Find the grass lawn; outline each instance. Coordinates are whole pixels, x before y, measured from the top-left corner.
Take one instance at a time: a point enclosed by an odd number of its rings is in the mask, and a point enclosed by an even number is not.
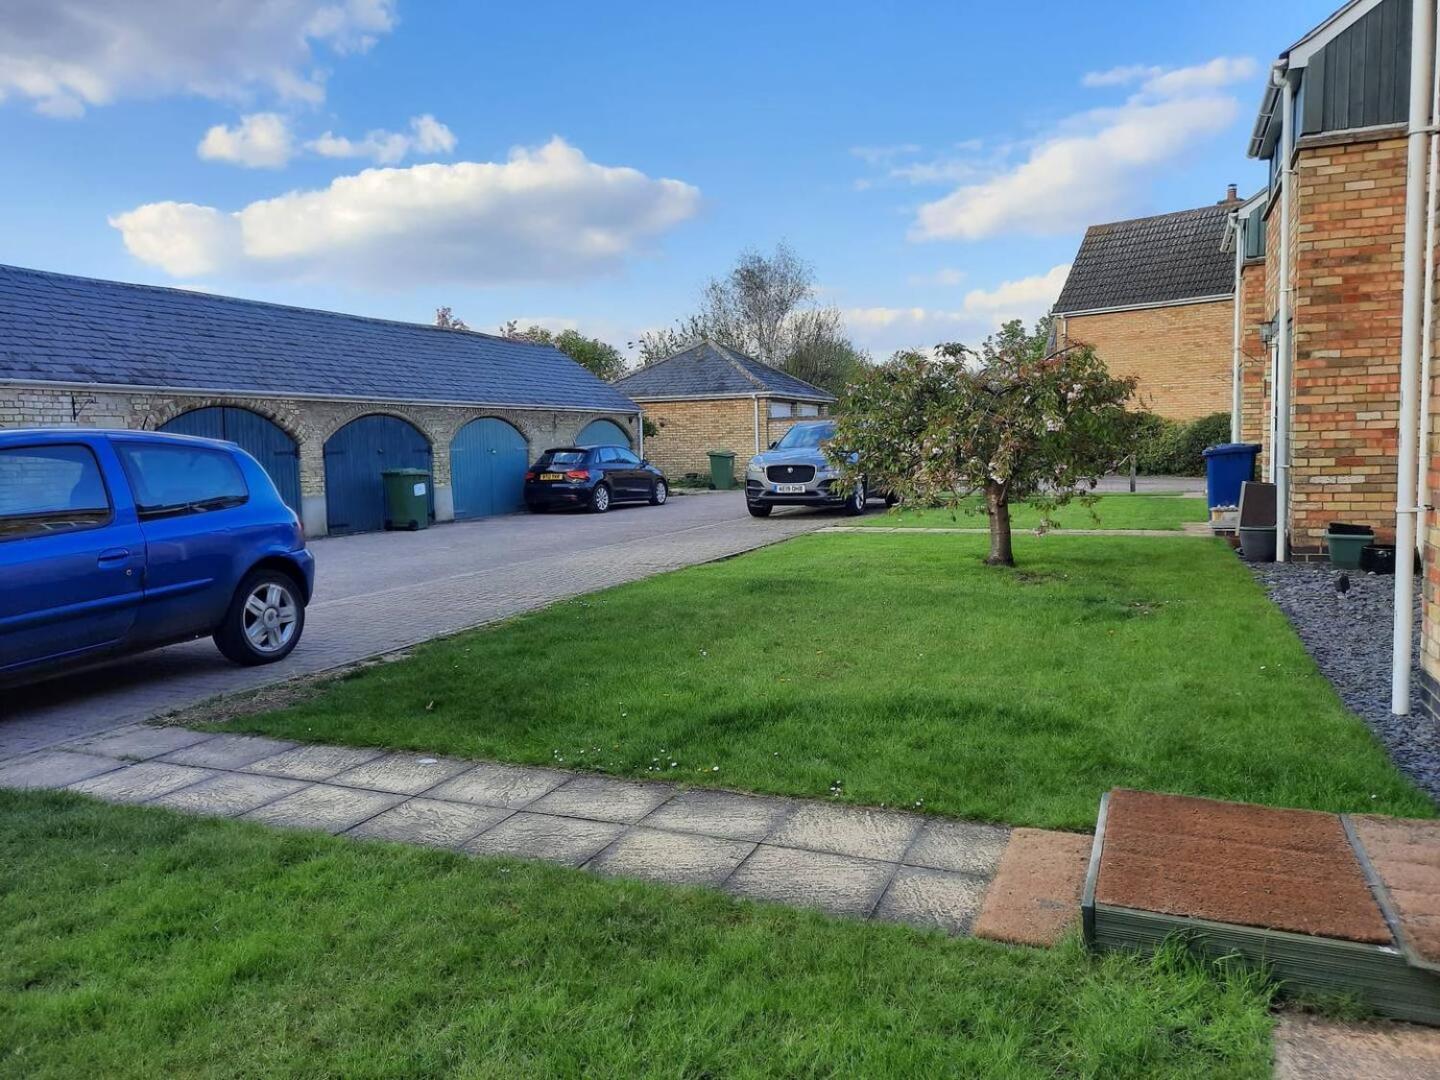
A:
[[[912,807],[973,819],[1076,829],[1092,828],[1100,793],[1117,785],[1298,807],[1431,817],[1433,805],[1395,771],[1359,719],[1346,710],[1248,571],[1218,540],[1017,536],[1018,571],[985,568],[983,536],[853,534],[808,535],[747,555],[630,584],[420,648],[411,659],[370,667],[278,711],[237,718],[225,727],[308,741],[386,746],[824,798],[838,780],[845,802]]]
[[[718,894],[598,879],[578,872],[188,818],[158,810],[109,806],[68,795],[0,793],[0,1075],[33,1077],[272,1076],[707,1076],[1268,1077],[1269,996],[1258,978],[1200,967],[1173,948],[1148,961],[1131,955],[1087,956],[1074,940],[1053,951],[1020,949],[731,901]]]
[[[1060,508],[1052,515],[1053,527],[1059,529],[1115,529],[1180,530],[1185,523],[1208,521],[1208,509],[1205,499],[1163,495],[1114,494],[1103,496],[1091,507],[1076,502]],[[977,498],[968,501],[956,511],[941,508],[909,510],[900,508],[886,513],[873,513],[846,523],[882,527],[987,528],[983,501]],[[1024,503],[1011,506],[1013,529],[1033,529],[1040,524],[1040,513]]]

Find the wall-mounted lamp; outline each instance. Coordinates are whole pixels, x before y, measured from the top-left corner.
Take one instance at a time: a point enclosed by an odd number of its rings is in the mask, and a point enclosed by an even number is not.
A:
[[[1260,337],[1262,342],[1267,346],[1271,344],[1275,341],[1278,331],[1278,320],[1271,320],[1262,324],[1259,328]]]

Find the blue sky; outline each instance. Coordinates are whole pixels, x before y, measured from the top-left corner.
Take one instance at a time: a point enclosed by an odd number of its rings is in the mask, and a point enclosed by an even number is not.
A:
[[[1003,316],[1039,314],[1055,296],[1086,223],[1186,208],[1220,198],[1228,181],[1253,190],[1263,174],[1243,153],[1269,59],[1331,12],[1332,3],[972,3],[488,4],[374,0],[270,0],[260,15],[244,0],[71,0],[60,15],[48,0],[8,0],[0,31],[0,262],[420,321],[444,303],[480,330],[512,318],[575,326],[620,344],[688,312],[705,278],[725,271],[742,248],[787,241],[814,266],[826,301],[845,309],[851,333],[879,358],[897,347],[979,337]]]

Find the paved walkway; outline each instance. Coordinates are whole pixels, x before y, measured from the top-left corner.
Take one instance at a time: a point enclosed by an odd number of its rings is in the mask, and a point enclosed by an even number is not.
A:
[[[239,668],[222,659],[208,639],[122,659],[100,668],[0,694],[0,759],[156,716],[213,697],[342,666],[591,591],[739,553],[830,524],[835,516],[807,511],[781,513],[763,521],[749,518],[740,492],[676,498],[664,507],[623,507],[603,515],[575,514],[510,515],[409,533],[382,533],[316,541],[312,546],[317,562],[316,600],[308,607],[305,639],[288,660],[267,667]]]
[[[1088,837],[1016,830],[996,826],[802,800],[764,797],[528,767],[323,745],[302,745],[254,736],[203,733],[175,727],[134,725],[0,763],[0,787],[67,789],[114,802],[141,804],[285,827],[309,828],[360,839],[381,839],[436,846],[474,854],[542,859],[603,873],[669,883],[715,886],[735,896],[815,908],[837,915],[901,922],[956,934],[970,933],[977,920],[996,923],[998,938],[1046,943],[1074,922],[1088,851]],[[1017,924],[1010,890],[997,883],[1007,911],[983,912],[993,878],[1015,876],[1001,867],[1049,836],[1070,847],[1056,897],[1041,906],[1035,926]]]

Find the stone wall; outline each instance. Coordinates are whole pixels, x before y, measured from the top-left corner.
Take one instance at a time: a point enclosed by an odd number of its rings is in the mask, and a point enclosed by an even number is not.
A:
[[[1233,349],[1233,300],[1227,296],[1224,300],[1087,315],[1065,316],[1057,332],[1063,342],[1091,344],[1114,376],[1134,376],[1139,380],[1138,405],[1169,419],[1188,420],[1230,410]]]
[[[238,406],[266,416],[292,436],[298,443],[302,500],[301,513],[309,536],[325,535],[324,442],[348,422],[362,416],[380,413],[405,419],[419,429],[431,443],[437,520],[453,520],[449,447],[458,430],[473,419],[495,416],[515,426],[528,441],[532,459],[549,446],[573,443],[584,426],[598,418],[614,420],[637,442],[634,418],[604,413],[430,406],[380,402],[322,401],[271,397],[221,396],[77,390],[0,386],[0,428],[35,427],[106,427],[154,430],[184,412],[211,406]]]

